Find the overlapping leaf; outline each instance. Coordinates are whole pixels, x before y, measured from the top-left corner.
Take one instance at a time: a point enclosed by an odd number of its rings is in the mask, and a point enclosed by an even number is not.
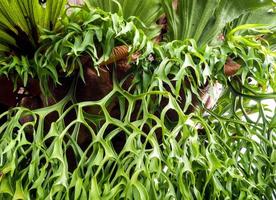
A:
[[[260,40],[258,35],[267,29],[253,27],[247,35],[236,34],[238,30],[242,30],[245,26],[239,27],[228,34],[225,43],[219,47],[209,47],[199,48],[194,40],[176,41],[160,45],[154,45],[131,23],[127,23],[115,14],[109,14],[99,10],[80,10],[69,17],[65,23],[65,32],[57,36],[49,31],[45,37],[45,55],[38,51],[36,55],[36,63],[40,70],[52,65],[69,73],[81,69],[83,65],[76,65],[81,56],[87,54],[91,57],[95,64],[107,59],[113,46],[124,43],[130,45],[130,52],[139,50],[141,55],[136,62],[131,63],[133,81],[129,91],[123,90],[120,83],[114,77],[112,91],[100,101],[76,102],[74,94],[76,89],[74,82],[70,91],[64,99],[52,106],[32,111],[22,108],[15,108],[1,114],[0,118],[4,121],[0,126],[0,199],[223,199],[274,199],[276,194],[275,171],[276,167],[275,150],[276,141],[275,130],[275,110],[266,106],[265,99],[275,100],[275,93],[265,94],[268,89],[275,91],[275,54],[265,40]],[[225,89],[216,106],[211,110],[206,109],[200,101],[192,113],[188,113],[193,98],[200,100],[200,93],[207,84],[211,85],[219,80]],[[241,67],[236,76],[226,78],[223,68],[228,56],[240,63]],[[103,53],[99,56],[93,48],[97,44],[101,47]],[[117,115],[111,111],[113,102],[117,102]],[[87,108],[97,111],[97,116],[87,113]],[[57,119],[50,122],[49,115],[56,113]],[[26,116],[31,120],[23,124],[21,119]],[[66,63],[69,58],[77,61]],[[257,118],[252,118],[252,114],[257,114]],[[94,42],[86,42],[92,38]],[[82,141],[86,142],[85,149]]]
[[[199,1],[189,0],[179,0],[178,3],[177,9],[174,9],[172,5],[173,0],[163,0],[164,9],[168,17],[169,29],[168,40],[180,39],[181,40],[189,38],[193,38],[200,45],[205,45],[210,42],[218,40],[217,36],[221,33],[226,24],[232,21],[243,14],[246,14],[260,8],[264,7],[268,10],[272,9],[273,1],[269,0],[260,1],[258,0],[211,0],[205,1],[197,0]],[[268,9],[268,5],[270,8]]]
[[[86,0],[85,2],[87,3],[88,7],[97,7],[102,9],[105,11],[114,13],[118,13],[126,19],[129,20],[133,20],[139,28],[140,28],[145,31],[145,32],[148,36],[150,38],[154,37],[158,35],[160,31],[160,29],[156,24],[156,23],[160,16],[162,11],[161,1],[159,0],[138,0],[134,4],[132,0]]]
[[[0,39],[1,43],[0,47],[0,51],[26,55],[32,55],[36,49],[38,45],[39,39],[39,28],[43,28],[51,30],[56,28],[59,17],[64,13],[66,0],[57,1],[53,0],[47,0],[47,2],[43,2],[38,0],[24,0],[20,1],[16,0],[2,0],[0,7],[0,26],[1,32]]]

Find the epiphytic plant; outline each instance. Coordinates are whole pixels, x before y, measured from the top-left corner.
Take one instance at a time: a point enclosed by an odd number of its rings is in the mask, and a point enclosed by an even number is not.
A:
[[[64,97],[49,106],[37,109],[29,109],[22,107],[11,108],[0,115],[0,199],[241,199],[273,199],[276,195],[275,169],[276,159],[276,116],[275,107],[270,106],[266,100],[275,101],[276,79],[275,70],[274,27],[255,24],[236,26],[244,23],[236,21],[224,25],[224,34],[222,40],[214,46],[200,41],[212,41],[196,39],[175,40],[168,42],[154,43],[134,24],[115,14],[84,6],[72,8],[70,16],[62,16],[60,30],[44,31],[40,39],[40,44],[33,57],[25,59],[34,63],[36,76],[44,88],[48,80],[62,84],[61,91],[56,88],[50,90],[53,96],[63,92]],[[204,102],[204,90],[209,90],[220,82],[222,87],[221,95],[211,94],[219,99],[210,107],[210,97]],[[117,47],[123,45],[128,48],[127,63],[121,63],[115,57]],[[54,75],[45,78],[42,68]]]

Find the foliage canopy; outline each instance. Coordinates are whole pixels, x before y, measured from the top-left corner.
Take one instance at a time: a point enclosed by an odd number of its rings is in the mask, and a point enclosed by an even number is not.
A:
[[[253,9],[266,9],[272,5],[272,1],[216,1],[216,6],[211,6],[212,1],[198,1],[180,0],[178,10],[173,10],[171,0],[161,2],[168,17],[169,27],[166,42],[154,43],[141,25],[124,18],[127,14],[107,12],[92,6],[100,1],[88,1],[84,7],[73,7],[70,15],[63,15],[65,8],[60,9],[53,5],[55,1],[48,0],[45,8],[49,15],[38,10],[36,14],[31,14],[35,7],[30,8],[26,16],[35,16],[33,21],[39,36],[28,37],[30,42],[37,41],[33,54],[26,56],[25,51],[10,52],[20,47],[15,40],[7,37],[9,42],[0,42],[2,49],[0,74],[21,78],[26,85],[31,75],[40,81],[41,89],[45,94],[49,93],[48,82],[60,83],[61,75],[72,78],[71,88],[68,93],[62,100],[51,106],[34,110],[21,107],[12,108],[0,115],[0,199],[273,199],[276,195],[276,149],[276,111],[267,104],[266,100],[270,99],[275,102],[276,96],[275,52],[274,47],[275,35],[272,20],[266,25],[252,24],[253,15],[260,15]],[[116,64],[110,70],[113,76],[113,89],[101,100],[78,102],[76,96],[78,79],[84,79],[84,70],[83,57],[88,57],[91,61],[88,67],[99,70],[102,62],[108,60],[114,47],[127,44],[130,55],[139,52],[139,57],[133,61],[129,60],[131,69],[128,75],[121,80],[116,78]],[[223,87],[222,94],[214,106],[210,108],[202,100],[202,94],[207,88],[210,92],[219,82]],[[226,76],[225,67],[229,62],[229,58],[241,66],[233,76]],[[188,19],[179,12],[181,8],[193,12],[197,9],[206,9],[203,20],[199,20],[199,16],[187,13]],[[126,1],[118,1],[123,13],[128,12]],[[20,24],[21,30],[31,36],[30,26]],[[3,15],[7,8],[1,6],[0,23],[6,23]],[[138,1],[137,7],[141,6],[142,2],[147,6],[158,1]],[[49,124],[48,117],[53,114],[58,118]],[[220,41],[216,40],[219,33],[224,33],[224,39]],[[9,23],[8,27],[18,34],[14,28],[17,24]],[[7,4],[22,5],[17,1],[7,1]],[[112,113],[115,101],[119,113]],[[126,89],[123,85],[131,78],[130,86]],[[24,0],[24,5],[32,5],[32,0]],[[81,138],[87,141],[87,146],[81,146]],[[57,4],[63,8],[65,2]],[[240,20],[235,18],[244,13]],[[21,123],[27,117],[31,120]],[[106,4],[109,9],[114,7]],[[151,25],[145,22],[145,26]]]

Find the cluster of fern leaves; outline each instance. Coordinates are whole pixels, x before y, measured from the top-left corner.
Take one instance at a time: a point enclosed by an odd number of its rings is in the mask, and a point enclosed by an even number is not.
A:
[[[23,79],[26,85],[30,76],[37,77],[45,94],[49,93],[47,82],[51,80],[58,85],[60,72],[75,78],[68,93],[62,100],[51,106],[35,110],[17,107],[0,114],[0,157],[0,199],[183,199],[272,199],[276,197],[276,114],[275,109],[268,105],[267,100],[276,101],[276,79],[275,68],[276,54],[273,49],[274,28],[262,25],[242,25],[230,30],[225,29],[225,39],[218,45],[200,45],[195,39],[177,40],[156,44],[134,23],[126,20],[121,16],[87,6],[72,8],[70,16],[62,16],[56,28],[44,27],[42,34],[32,55],[17,56],[20,51],[7,56],[7,47],[3,48],[5,54],[1,54],[0,73]],[[130,61],[131,69],[127,78],[120,81],[113,75],[113,89],[103,99],[96,101],[77,102],[75,96],[77,79],[84,79],[82,58],[87,55],[96,70],[102,62],[108,59],[114,47],[120,45],[128,45],[130,54],[139,52],[138,60]],[[200,101],[202,92],[207,86],[210,90],[219,82],[223,87],[223,91],[215,105],[209,109]],[[229,56],[242,66],[234,76],[228,77],[223,73]],[[86,133],[89,141],[87,147],[83,148],[79,143],[80,133]],[[47,131],[48,122],[47,117],[53,113],[57,114],[57,120],[53,121]],[[119,116],[112,115],[109,108],[113,106],[115,101],[119,111]],[[131,85],[124,90],[123,83],[131,78]],[[23,124],[21,119],[27,116],[30,120]],[[86,110],[97,110],[96,114],[91,114]],[[116,146],[119,142],[122,147],[119,151]],[[192,104],[193,112],[188,112]],[[208,38],[203,35],[197,38]]]

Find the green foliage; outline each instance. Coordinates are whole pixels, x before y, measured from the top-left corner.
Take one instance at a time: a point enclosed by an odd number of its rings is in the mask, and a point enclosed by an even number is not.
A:
[[[58,25],[58,21],[60,16],[64,13],[66,0],[62,0],[58,1],[54,0],[47,0],[47,3],[42,3],[38,0],[2,0],[0,7],[0,51],[8,52],[13,54],[26,55],[32,56],[36,50],[38,46],[39,40],[39,28],[44,28],[50,30],[55,29]]]
[[[173,0],[163,0],[163,4],[167,17],[168,15],[169,29],[168,40],[171,41],[177,39],[181,40],[191,38],[197,41],[199,45],[205,45],[215,40],[216,42],[219,33],[222,33],[223,29],[227,23],[231,22],[238,17],[249,12],[252,12],[257,9],[264,7],[268,8],[269,5],[271,9],[274,1],[268,0],[261,1],[257,0],[208,0],[204,1],[200,0],[178,0],[178,6],[176,10],[172,7]],[[247,21],[242,21],[245,23]]]
[[[132,52],[139,50],[147,44],[147,39],[143,32],[137,28],[132,22],[126,22],[116,14],[110,14],[98,9],[93,9],[91,10],[83,8],[81,12],[74,12],[68,17],[64,18],[63,23],[63,32],[59,33],[53,32],[47,32],[42,36],[43,40],[43,44],[36,54],[35,59],[36,73],[40,81],[42,90],[44,88],[47,95],[47,83],[50,77],[55,83],[59,83],[58,74],[61,70],[68,77],[79,70],[81,71],[80,75],[83,79],[83,64],[81,59],[86,58],[84,57],[91,59],[93,67],[97,69],[98,65],[104,61],[108,60],[112,50],[115,46],[124,44],[129,46],[129,51]]]
[[[33,59],[35,53],[40,46],[41,29],[54,30],[58,29],[60,26],[60,19],[63,14],[65,14],[65,8],[66,0],[47,0],[47,3],[42,3],[38,0],[1,0],[0,9],[0,76],[5,75],[12,79],[16,85],[18,78],[26,85],[29,78],[37,76],[37,72],[35,69],[35,63]]]
[[[36,62],[47,63],[44,67],[60,65],[63,70],[70,74],[74,68],[82,69],[81,65],[77,66],[81,55],[89,54],[96,66],[102,60],[106,60],[114,44],[130,44],[130,52],[140,51],[141,55],[136,62],[131,63],[133,79],[131,88],[127,91],[122,89],[121,84],[113,77],[113,90],[100,101],[76,102],[74,93],[77,89],[74,81],[67,96],[55,105],[45,108],[31,111],[24,108],[14,108],[0,115],[4,122],[0,127],[0,199],[221,199],[273,199],[276,194],[275,171],[276,157],[275,149],[276,141],[275,110],[270,110],[263,100],[270,99],[275,101],[276,93],[265,94],[270,86],[275,92],[275,53],[271,51],[268,43],[264,40],[259,40],[258,35],[270,32],[265,27],[241,26],[228,33],[225,43],[217,47],[204,46],[199,48],[194,40],[176,41],[159,45],[151,43],[131,22],[127,23],[115,14],[109,14],[99,10],[89,11],[82,9],[69,17],[64,25],[64,31],[59,34],[48,33],[43,37],[45,41],[45,56],[38,50]],[[210,111],[205,106],[201,102],[192,114],[184,113],[191,104],[192,95],[199,97],[200,90],[208,81],[210,88],[218,79],[224,86],[224,92],[216,106]],[[241,68],[235,77],[226,77],[223,72],[224,63],[229,56],[241,64]],[[115,101],[119,104],[120,116],[116,117],[111,114],[110,108]],[[44,128],[49,125],[46,117],[54,113],[58,114],[58,119],[53,122],[50,129]],[[86,149],[81,149],[79,137],[91,138]],[[94,48],[97,44],[103,49],[103,55],[97,58]],[[32,120],[26,123],[20,122],[23,116],[32,116]],[[123,149],[117,152],[115,140],[123,143]],[[250,28],[248,35],[241,35],[239,31]],[[68,123],[66,118],[75,114],[75,118]],[[87,108],[94,110],[96,114],[87,113]],[[252,114],[257,114],[257,119],[252,119]],[[72,169],[72,160],[76,166]],[[72,156],[65,156],[70,151]],[[252,84],[249,79],[256,80]],[[185,100],[181,99],[184,92]]]
[[[133,0],[86,0],[88,7],[97,7],[103,9],[103,10],[108,12],[117,13],[125,18],[125,19],[130,20],[134,20],[136,25],[140,28],[145,31],[145,32],[149,38],[153,38],[159,34],[160,29],[156,24],[157,21],[161,14],[162,8],[161,4],[161,0],[137,0],[134,4]]]

